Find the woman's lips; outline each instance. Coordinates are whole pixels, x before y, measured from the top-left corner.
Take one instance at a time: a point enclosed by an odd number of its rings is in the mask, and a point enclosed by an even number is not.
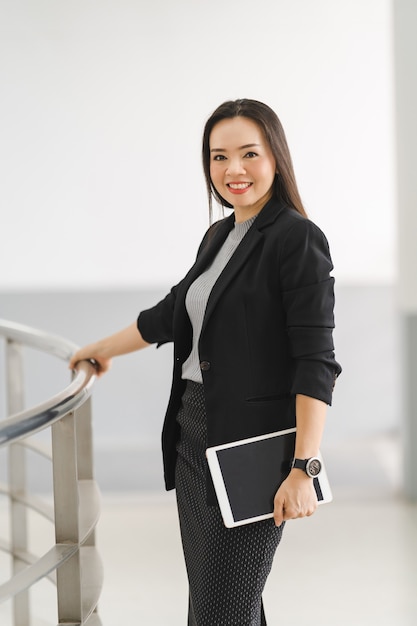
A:
[[[230,192],[234,194],[242,194],[246,192],[252,185],[252,183],[246,182],[242,183],[228,183],[227,186]]]

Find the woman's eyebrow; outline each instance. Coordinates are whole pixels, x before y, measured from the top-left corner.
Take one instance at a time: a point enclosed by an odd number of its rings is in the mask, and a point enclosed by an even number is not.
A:
[[[242,146],[238,147],[239,150],[246,149],[253,147],[261,147],[261,145],[256,143],[252,143],[250,144],[246,144]],[[226,152],[226,149],[222,148],[213,148],[209,151],[212,152]]]

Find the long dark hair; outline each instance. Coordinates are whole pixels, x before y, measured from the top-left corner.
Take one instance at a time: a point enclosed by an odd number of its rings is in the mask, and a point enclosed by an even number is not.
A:
[[[239,116],[251,119],[261,128],[270,147],[275,160],[277,171],[273,184],[275,196],[302,215],[307,216],[298,190],[291,157],[283,128],[277,115],[270,107],[259,101],[248,99],[240,99],[233,101],[227,101],[222,104],[214,111],[205,124],[203,136],[202,149],[203,168],[206,181],[211,219],[212,215],[212,198],[219,202],[222,207],[233,208],[215,189],[210,176],[210,148],[209,143],[210,135],[215,125],[222,120]]]

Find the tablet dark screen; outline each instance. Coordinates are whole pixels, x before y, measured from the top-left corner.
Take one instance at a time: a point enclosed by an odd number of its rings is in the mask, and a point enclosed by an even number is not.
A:
[[[295,439],[295,432],[216,451],[234,519],[239,521],[273,512],[273,502],[276,491],[289,472],[294,453]]]

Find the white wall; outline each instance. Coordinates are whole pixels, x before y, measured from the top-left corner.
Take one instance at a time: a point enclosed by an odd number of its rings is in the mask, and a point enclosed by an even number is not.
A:
[[[277,111],[287,132],[302,195],[312,218],[324,229],[330,240],[339,283],[391,282],[396,275],[392,128],[391,25],[390,0],[213,0],[206,2],[199,0],[0,0],[0,164],[2,175],[0,190],[0,290],[123,288],[170,284],[178,280],[190,264],[207,221],[206,200],[200,162],[200,136],[205,119],[218,104],[228,98],[251,97],[265,101]]]

